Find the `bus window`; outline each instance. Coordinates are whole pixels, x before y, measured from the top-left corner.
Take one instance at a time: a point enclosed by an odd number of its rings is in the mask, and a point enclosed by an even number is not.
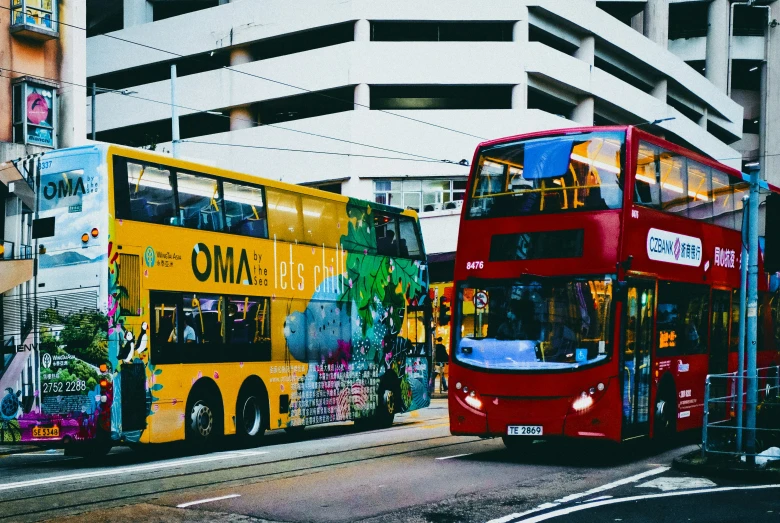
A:
[[[225,327],[228,349],[235,359],[241,358],[241,361],[270,361],[271,357],[270,332],[270,299],[263,297],[241,297],[233,296],[228,299]]]
[[[374,212],[374,225],[377,244],[377,252],[379,255],[394,256],[398,256],[398,234],[396,221],[393,217],[378,212]]]
[[[221,208],[222,204],[217,180],[182,172],[177,172],[178,224],[189,228],[222,231]]]
[[[680,283],[660,282],[658,292],[657,319],[657,338],[658,355],[662,357],[705,353],[707,349],[709,310],[709,288],[706,286]]]
[[[688,191],[688,195],[690,199],[688,206],[688,217],[697,220],[711,222],[713,214],[712,189],[712,183],[711,168],[700,163],[689,159],[687,163]]]
[[[399,256],[404,257],[417,258],[421,257],[422,253],[420,249],[417,231],[416,222],[414,219],[406,216],[399,216],[399,232],[400,236],[399,243]]]
[[[712,185],[711,198],[713,206],[713,215],[711,223],[732,229],[736,228],[734,217],[734,198],[733,189],[730,183],[730,177],[726,174],[712,169]]]
[[[269,217],[269,231],[270,237],[282,241],[287,241],[295,243],[306,241],[302,232],[303,230],[301,200],[299,195],[274,189],[266,188],[266,194],[268,199]]]
[[[226,230],[232,233],[258,238],[268,238],[268,231],[266,210],[262,188],[225,181],[222,181],[223,188],[226,224]]]
[[[660,185],[657,179],[657,175],[659,172],[659,148],[653,145],[644,142],[640,142],[637,160],[637,166],[635,180],[635,203],[643,206],[657,209],[661,209],[660,198]]]
[[[183,343],[193,343],[217,345],[221,345],[223,333],[222,329],[223,303],[222,297],[213,295],[195,294],[184,294],[183,308],[185,312],[185,323],[182,338]]]
[[[688,189],[686,165],[686,158],[667,152],[661,153],[660,168],[661,208],[665,212],[682,216],[687,216],[688,208],[688,204],[691,199],[688,193]]]
[[[619,209],[622,204],[622,174],[624,134],[616,132],[597,132],[561,137],[528,140],[491,146],[480,151],[468,212],[470,218],[498,217],[569,211]]]
[[[731,331],[729,343],[729,351],[734,353],[738,351],[739,343],[739,318],[740,314],[739,305],[740,304],[739,289],[732,290],[731,313]]]
[[[219,193],[218,180],[187,173],[177,172],[177,189],[179,209],[178,224],[189,228],[216,231],[223,230],[222,217],[222,200]]]
[[[745,181],[731,179],[734,207],[734,229],[740,231],[742,230],[743,215],[744,203],[745,203],[743,199],[747,197],[749,193],[749,183]]]
[[[180,297],[179,293],[167,293],[151,292],[150,297],[151,327],[150,342],[152,353],[152,360],[155,365],[180,362],[180,357],[178,351],[178,340],[181,335],[178,328],[178,320],[181,316],[181,311],[179,307]]]
[[[309,244],[318,245],[324,244],[330,248],[339,245],[341,237],[348,226],[348,222],[342,218],[343,213],[339,213],[335,202],[326,199],[302,196],[301,200],[302,206],[304,241]],[[342,220],[342,225],[338,227],[333,226]]]
[[[414,310],[407,308],[405,316],[398,336],[407,339],[412,345],[414,349],[413,355],[427,356],[427,340],[425,324],[425,315],[423,310]]]
[[[160,224],[170,224],[176,221],[174,194],[171,182],[172,176],[170,170],[131,162],[126,162],[127,185],[129,190],[129,205],[127,219]],[[118,204],[117,209],[122,208]]]

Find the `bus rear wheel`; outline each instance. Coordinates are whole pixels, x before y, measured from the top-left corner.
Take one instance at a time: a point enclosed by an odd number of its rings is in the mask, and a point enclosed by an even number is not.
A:
[[[656,402],[654,427],[653,432],[654,439],[661,443],[666,443],[673,439],[676,432],[676,404],[674,391],[667,387],[660,393]]]
[[[264,395],[253,388],[245,387],[239,395],[237,406],[237,418],[236,422],[238,437],[245,443],[256,443],[260,441],[264,434],[266,426],[264,416]]]
[[[389,385],[385,385],[379,389],[380,395],[375,420],[377,428],[388,428],[392,426],[396,410],[396,404],[397,398],[393,387]]]
[[[202,450],[207,447],[213,445],[216,439],[221,435],[220,414],[217,403],[210,395],[200,394],[196,393],[191,396],[187,405],[186,416],[185,420],[186,424],[186,440],[197,450]]]

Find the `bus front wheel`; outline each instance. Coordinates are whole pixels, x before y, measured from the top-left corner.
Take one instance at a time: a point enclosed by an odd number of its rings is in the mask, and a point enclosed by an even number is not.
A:
[[[656,403],[654,430],[654,439],[662,442],[666,442],[672,439],[676,432],[676,419],[677,415],[676,408],[676,398],[674,391],[671,387],[665,387],[658,396]]]
[[[237,407],[237,432],[241,440],[247,443],[255,443],[260,441],[264,434],[266,426],[264,416],[264,407],[263,409],[264,396],[252,387],[245,387],[239,395]]]

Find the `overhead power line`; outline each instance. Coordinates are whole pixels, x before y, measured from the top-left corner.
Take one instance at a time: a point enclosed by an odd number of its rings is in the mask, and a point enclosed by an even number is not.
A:
[[[459,163],[454,161],[445,159],[439,159],[432,157],[374,145],[302,130],[298,129],[294,129],[276,124],[271,124],[259,122],[255,120],[244,118],[236,118],[236,120],[249,122],[259,127],[270,127],[287,131],[355,145],[413,157],[431,162],[444,163]],[[81,84],[11,69],[3,68],[2,70],[9,71],[21,75],[46,80],[57,83],[62,83],[87,89],[91,89],[91,87]],[[113,93],[132,98],[163,105],[171,107],[175,106],[169,102],[156,100],[136,95],[113,90],[108,90],[102,94],[109,94]],[[230,115],[225,115],[214,111],[202,109],[176,104],[175,107],[199,113],[211,114],[217,117],[230,119]],[[388,160],[392,157],[386,157]]]
[[[233,72],[291,88],[326,98],[361,107],[371,109],[369,105],[360,104],[352,100],[347,100],[320,92],[271,78],[253,74],[245,71],[238,70],[228,66],[224,66],[221,68]],[[405,119],[444,130],[468,136],[482,140],[487,140],[487,138],[419,119],[380,109],[373,109],[374,111]],[[134,45],[179,57],[203,63],[209,63],[208,61],[185,55],[153,46],[107,34],[95,35],[95,37],[101,36]],[[86,31],[86,28],[62,22],[56,22],[62,25],[76,29]],[[0,6],[0,8],[10,10],[10,7]],[[215,51],[220,49],[212,49]]]

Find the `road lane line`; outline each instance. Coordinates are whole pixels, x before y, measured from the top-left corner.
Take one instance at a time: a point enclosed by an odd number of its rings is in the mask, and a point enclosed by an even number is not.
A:
[[[561,504],[602,492],[630,483],[635,482],[647,477],[663,473],[669,470],[671,467],[658,467],[653,469],[597,487],[581,493],[572,494],[556,500],[551,503],[545,503],[525,512],[512,514],[499,518],[491,520],[487,523],[505,523],[516,520],[521,517],[537,511],[553,508]]]
[[[119,476],[125,474],[153,471],[164,469],[173,468],[216,461],[246,457],[246,454],[234,453],[228,453],[185,460],[181,460],[158,463],[153,463],[145,465],[114,468],[90,472],[49,477],[34,480],[30,480],[4,484],[0,484],[0,491],[11,490],[55,483],[110,476]]]
[[[596,507],[621,503],[668,497],[711,493],[716,492],[722,492],[740,490],[755,490],[773,488],[780,488],[780,484],[772,484],[770,485],[759,485],[728,487],[724,487],[686,491],[677,491],[658,494],[643,495],[609,499],[595,502],[577,505],[560,509],[526,519],[518,520],[518,523],[536,523],[572,513],[590,509]],[[505,523],[512,520],[506,520]]]
[[[630,483],[636,482],[647,477],[663,473],[669,470],[671,467],[658,467],[653,469],[619,480],[591,489],[582,493],[574,494],[555,500],[556,503],[565,503],[608,490]]]
[[[227,499],[236,498],[242,496],[239,494],[231,494],[223,496],[194,501],[181,504],[177,505],[177,508],[184,508],[195,505],[200,504],[218,501]]]
[[[466,456],[474,454],[472,453],[464,453],[466,454],[461,454],[450,456],[444,457],[440,457],[434,459],[438,460],[444,460],[456,458]]]

